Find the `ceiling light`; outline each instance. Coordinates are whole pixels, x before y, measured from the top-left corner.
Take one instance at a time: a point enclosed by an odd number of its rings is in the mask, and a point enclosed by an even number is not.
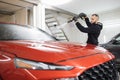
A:
[[[73,0],[41,0],[41,2],[44,4],[51,5],[55,6],[53,5],[60,5],[68,3]]]

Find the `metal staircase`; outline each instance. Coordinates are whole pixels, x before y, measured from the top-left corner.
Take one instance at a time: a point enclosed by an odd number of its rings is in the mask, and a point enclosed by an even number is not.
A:
[[[63,29],[62,28],[58,28],[58,26],[60,26],[59,22],[58,21],[55,17],[55,15],[54,17],[52,13],[46,13],[45,16],[45,22],[51,32],[54,37],[57,37],[55,38],[61,41],[69,41]]]

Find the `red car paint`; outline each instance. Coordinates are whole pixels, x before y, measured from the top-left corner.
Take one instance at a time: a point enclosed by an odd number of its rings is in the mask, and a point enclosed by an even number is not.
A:
[[[90,68],[98,65],[113,59],[114,57],[112,54],[103,49],[103,48],[91,45],[77,45],[73,43],[63,42],[43,41],[45,42],[27,41],[0,41],[0,77],[1,75],[4,80],[53,80],[61,78],[69,78],[76,77],[80,75],[85,71]],[[60,65],[64,65],[73,66],[75,67],[71,70],[34,70],[26,69],[16,68],[14,62],[14,58],[16,58],[16,57],[25,59],[30,60],[41,62],[52,63]]]

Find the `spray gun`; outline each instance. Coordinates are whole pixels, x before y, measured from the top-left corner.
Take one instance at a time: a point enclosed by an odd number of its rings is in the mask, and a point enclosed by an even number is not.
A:
[[[87,15],[84,13],[80,13],[79,15],[75,16],[70,20],[67,22],[69,23],[76,20],[80,18],[83,20]]]
[[[73,17],[72,19],[65,23],[59,26],[58,28],[64,28],[65,25],[72,22],[73,21],[74,21],[80,18],[83,19],[88,16],[84,13],[80,13],[79,15]]]
[[[77,16],[75,16],[70,20],[67,22],[69,23],[73,21],[75,21],[76,18],[76,20],[80,18],[79,15]]]

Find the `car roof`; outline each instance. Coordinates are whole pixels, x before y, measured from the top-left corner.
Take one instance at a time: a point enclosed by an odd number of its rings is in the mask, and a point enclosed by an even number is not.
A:
[[[35,28],[41,31],[42,32],[46,33],[45,34],[50,36],[56,40],[59,41],[59,40],[45,31],[37,27],[34,27],[30,25],[23,25],[14,23],[10,23],[0,22],[0,24],[9,25],[14,25],[26,28],[30,29],[34,29]]]
[[[11,25],[15,25],[23,27],[32,28],[32,26],[30,25],[25,25],[14,23],[12,23],[0,22],[0,24]]]

